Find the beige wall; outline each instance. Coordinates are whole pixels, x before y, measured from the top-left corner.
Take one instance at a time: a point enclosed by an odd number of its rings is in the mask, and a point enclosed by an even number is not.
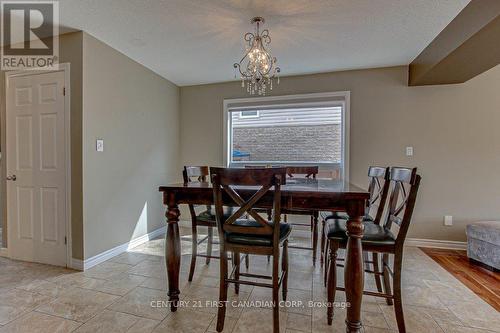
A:
[[[76,259],[86,259],[164,226],[164,209],[161,202],[161,196],[157,189],[159,185],[176,180],[179,168],[179,88],[173,84],[89,35],[82,32],[60,35],[60,62],[71,64],[71,112],[72,216],[72,257]],[[5,90],[4,73],[0,72],[0,117],[3,125],[5,117]],[[0,206],[5,206],[5,172],[3,168],[0,178]],[[95,141],[98,137],[105,140],[105,153],[95,152]],[[5,147],[5,131],[2,126],[1,136],[2,148]],[[5,209],[1,215],[2,221],[6,221]]]
[[[173,84],[89,35],[84,33],[83,42],[83,180],[84,258],[86,259],[164,226],[164,210],[158,190],[159,185],[178,179],[179,167],[179,88]],[[97,153],[95,147],[97,137],[104,140],[104,153]]]
[[[350,168],[351,182],[366,187],[366,173],[369,165],[390,165],[417,166],[423,178],[409,237],[461,241],[465,240],[465,224],[475,220],[500,218],[500,179],[498,172],[500,165],[500,132],[497,127],[500,122],[500,65],[462,85],[414,87],[407,87],[407,67],[397,67],[299,76],[282,78],[281,84],[274,89],[271,95],[340,91],[351,90]],[[182,164],[198,164],[221,165],[223,160],[222,110],[224,98],[248,97],[238,82],[185,87],[181,87],[181,123],[180,136]],[[444,215],[454,215],[454,227],[444,227],[442,221]],[[405,157],[405,146],[414,146],[415,152],[413,157]]]

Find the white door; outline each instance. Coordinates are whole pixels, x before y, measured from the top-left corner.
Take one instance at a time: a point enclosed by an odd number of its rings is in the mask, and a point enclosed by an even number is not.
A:
[[[8,248],[10,256],[15,259],[44,263],[66,267],[66,161],[65,126],[64,71],[58,72],[36,72],[26,75],[13,76],[8,79],[6,123],[7,144],[6,149],[7,179]]]

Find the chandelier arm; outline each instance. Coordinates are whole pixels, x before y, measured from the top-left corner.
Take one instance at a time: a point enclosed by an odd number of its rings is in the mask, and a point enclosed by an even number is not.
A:
[[[239,63],[235,63],[233,66],[236,70],[237,68],[239,72],[242,76],[243,74],[241,70],[241,67]]]
[[[253,33],[249,32],[248,32],[244,35],[244,40],[247,42],[249,42],[256,37],[255,36]]]
[[[262,40],[263,39],[266,43],[266,44],[270,44],[271,42],[271,37],[270,37],[268,29],[263,30],[260,36]]]
[[[252,49],[249,49],[244,55],[239,62],[240,63],[237,63],[239,67],[242,64],[246,57],[247,59],[248,55]],[[241,70],[240,71],[241,73]]]
[[[239,62],[240,65],[245,59],[245,57],[246,59],[250,51],[248,51],[241,59]]]
[[[252,75],[248,75],[246,72],[242,72],[240,64],[236,63],[234,64],[234,68],[237,68],[239,72],[242,76],[242,77],[246,78],[250,78],[251,76]]]

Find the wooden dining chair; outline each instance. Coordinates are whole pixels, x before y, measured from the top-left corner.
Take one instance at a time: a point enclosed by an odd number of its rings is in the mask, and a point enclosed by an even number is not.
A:
[[[364,221],[380,221],[382,215],[388,188],[385,185],[389,175],[389,167],[369,166],[368,173],[369,182],[368,191],[370,194],[370,198],[366,203],[365,214]],[[338,218],[348,220],[349,218],[346,212],[336,212],[330,213],[326,212],[322,212],[322,218],[324,222],[330,219],[336,219]],[[376,209],[376,213],[375,217],[372,217],[373,209]],[[383,209],[377,209],[381,207]]]
[[[397,325],[400,333],[406,333],[405,327],[401,293],[401,275],[404,244],[413,213],[421,178],[416,169],[393,167],[390,171],[391,190],[387,214],[384,224],[366,223],[362,240],[363,251],[382,253],[382,270],[365,270],[365,272],[383,277],[384,292],[363,291],[363,294],[372,296],[385,298],[389,306],[394,303]],[[347,248],[346,220],[342,219],[329,220],[324,230],[327,237],[328,258],[329,263],[327,291],[329,304],[333,304],[336,290],[346,290],[336,286],[336,266],[344,266],[337,263],[337,252],[339,248],[343,249]],[[333,306],[329,306],[327,312],[328,325],[331,325],[333,318]],[[391,270],[389,259],[389,255],[394,255],[394,262]],[[393,292],[391,292],[391,277],[393,284]]]
[[[307,250],[311,250],[313,254],[313,264],[315,264],[317,256],[318,234],[318,225],[319,213],[318,211],[293,209],[283,209],[284,218],[284,222],[288,222],[288,215],[293,215],[310,216],[310,223],[308,224],[301,223],[295,222],[290,224],[297,226],[303,226],[310,227],[311,236],[311,240],[312,246],[308,247],[300,246],[294,246],[290,245],[289,248],[294,248]],[[301,177],[308,179],[316,179],[319,170],[319,166],[286,166],[287,172],[287,176],[292,179],[294,178]]]
[[[380,224],[385,207],[389,186],[389,181],[390,167],[370,166],[368,170],[369,183],[368,190],[370,197],[366,202],[365,215],[363,221],[365,223],[371,223]],[[325,242],[326,238],[325,231],[325,224],[330,220],[339,219],[348,220],[349,216],[344,212],[334,212],[327,215],[323,215],[322,222],[321,245],[321,262],[323,262],[327,248],[325,248]],[[368,252],[363,252],[365,265],[373,265],[373,270],[378,270],[380,262],[378,252],[371,253],[371,260]],[[380,276],[375,275],[375,280],[378,292],[382,292],[382,287]],[[324,282],[326,286],[329,261],[324,261]]]
[[[259,213],[266,213],[267,215],[268,220],[271,221],[272,219],[272,208],[256,208],[253,210]],[[245,165],[245,168],[248,169],[256,169],[269,168],[273,167],[276,168],[280,166],[274,166],[256,165]]]
[[[273,302],[273,332],[279,333],[279,290],[282,285],[282,297],[286,301],[287,291],[288,267],[288,237],[291,231],[291,225],[280,222],[281,214],[281,186],[286,182],[286,168],[245,169],[223,168],[211,168],[217,225],[220,237],[220,305],[217,318],[217,332],[221,332],[224,327],[228,286],[229,282],[235,284],[235,290],[238,294],[240,284],[272,288]],[[267,255],[272,256],[272,276],[267,276],[240,272],[240,254]],[[254,206],[269,192],[272,192],[273,221],[269,221],[254,210]],[[224,216],[223,203],[223,197],[230,197],[239,208],[229,217]],[[247,186],[258,187],[252,196],[243,198],[236,190],[235,186]],[[234,260],[232,272],[228,275],[227,253],[232,252]],[[240,279],[240,277],[247,277],[253,279],[270,279],[271,283],[260,282]],[[280,256],[282,257],[281,264],[281,271],[279,271]],[[247,214],[251,218],[244,218]]]
[[[209,265],[211,257],[217,259],[220,257],[212,255],[212,251],[214,243],[214,237],[213,230],[216,226],[215,208],[208,204],[203,211],[198,213],[194,205],[190,204],[189,209],[191,217],[192,227],[192,251],[191,262],[188,281],[192,281],[195,269],[197,257],[202,257],[206,258],[206,264]],[[208,182],[209,172],[209,166],[185,166],[183,170],[183,176],[184,184],[196,182]],[[207,227],[208,231],[208,235],[198,241],[198,226]],[[198,246],[206,241],[207,243],[206,255],[198,253]],[[223,210],[226,215],[230,215],[234,209],[227,207]]]

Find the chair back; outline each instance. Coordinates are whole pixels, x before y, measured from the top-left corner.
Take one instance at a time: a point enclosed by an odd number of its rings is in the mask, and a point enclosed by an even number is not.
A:
[[[184,185],[194,182],[207,182],[209,174],[209,166],[184,166],[183,173],[183,177]],[[188,204],[190,213],[193,223],[195,222],[197,214],[195,208],[194,204]],[[206,205],[206,208],[209,212],[211,209],[211,205]]]
[[[319,171],[319,167],[317,166],[286,166],[287,172],[288,177],[293,177],[299,175],[303,175],[306,177],[304,178],[309,178],[316,179],[316,177]]]
[[[286,168],[253,168],[249,169],[225,168],[214,168],[210,169],[211,176],[213,187],[215,207],[215,214],[220,237],[225,241],[225,237],[226,233],[242,233],[248,235],[265,235],[272,236],[274,245],[279,243],[279,228],[281,213],[281,185],[285,184],[286,174]],[[273,225],[254,210],[255,206],[261,198],[270,191],[273,191]],[[223,196],[227,195],[239,207],[232,215],[224,217],[223,210]],[[242,198],[235,188],[237,186],[248,186],[257,187],[255,193],[246,200]],[[258,223],[251,227],[234,224],[238,219],[245,218],[246,214]]]
[[[371,210],[375,207],[377,207],[377,211],[374,222],[379,225],[384,211],[386,201],[390,183],[389,181],[390,169],[389,167],[370,166],[368,172],[368,176],[370,179],[368,190],[370,197],[368,201],[366,202],[365,215],[369,215]]]
[[[207,166],[184,166],[183,172],[183,176],[184,184],[186,184],[193,181],[193,178],[197,179],[194,181],[203,182],[207,182],[207,181],[209,174],[209,167]]]
[[[396,246],[402,247],[410,224],[416,200],[421,178],[417,173],[417,168],[410,169],[410,168],[393,167],[390,171],[391,192],[389,202],[387,217],[385,223],[385,227],[390,229],[395,225],[399,226],[396,242]]]

